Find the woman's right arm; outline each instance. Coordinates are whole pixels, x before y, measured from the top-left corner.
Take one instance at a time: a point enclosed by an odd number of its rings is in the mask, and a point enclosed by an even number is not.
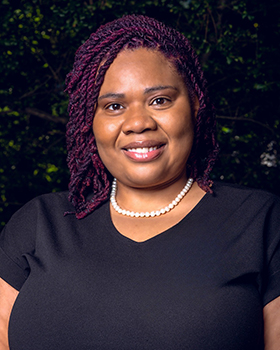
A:
[[[0,350],[9,350],[8,337],[8,328],[11,311],[15,301],[19,292],[2,279],[0,277]]]

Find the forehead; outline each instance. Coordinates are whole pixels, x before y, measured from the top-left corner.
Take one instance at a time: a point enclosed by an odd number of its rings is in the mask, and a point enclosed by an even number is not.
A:
[[[117,61],[118,64],[121,64],[122,61],[126,61],[126,64],[128,59],[133,63],[135,61],[142,61],[154,63],[155,61],[157,64],[164,65],[168,65],[171,69],[175,69],[172,63],[165,57],[163,53],[158,50],[145,48],[146,47],[138,47],[140,48],[130,49],[125,49],[119,52],[116,58],[113,63]]]
[[[135,89],[135,84],[140,88],[144,88],[150,86],[162,84],[168,85],[173,84],[181,84],[185,85],[182,78],[178,73],[172,62],[165,57],[161,52],[154,50],[142,48],[131,50],[124,50],[119,53],[105,74],[104,81],[99,92],[109,89],[125,87]]]

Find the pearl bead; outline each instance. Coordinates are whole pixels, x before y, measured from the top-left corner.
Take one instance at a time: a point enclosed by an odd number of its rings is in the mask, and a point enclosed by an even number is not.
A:
[[[191,177],[187,182],[185,186],[173,201],[167,206],[159,210],[154,211],[150,212],[135,212],[123,209],[121,209],[117,203],[116,199],[117,185],[116,179],[113,180],[110,198],[111,203],[114,210],[123,215],[125,215],[131,217],[141,218],[146,217],[146,218],[158,216],[162,215],[169,212],[170,211],[176,207],[184,197],[186,194],[190,189],[193,183],[193,179]]]

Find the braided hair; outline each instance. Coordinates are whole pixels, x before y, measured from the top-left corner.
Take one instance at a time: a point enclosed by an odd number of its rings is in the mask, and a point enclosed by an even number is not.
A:
[[[98,96],[106,72],[120,51],[127,49],[135,49],[142,47],[160,52],[173,64],[185,82],[189,92],[191,104],[195,95],[198,97],[200,107],[196,119],[194,130],[194,142],[188,162],[190,169],[190,176],[194,178],[202,189],[211,192],[210,188],[212,183],[209,176],[218,154],[218,147],[215,134],[215,114],[206,87],[206,81],[197,57],[189,42],[182,34],[158,21],[152,18],[140,15],[128,15],[101,26],[76,52],[73,70],[66,77],[66,90],[69,95],[69,103],[68,110],[70,118],[67,126],[66,137],[68,154],[67,161],[70,172],[69,195],[69,200],[74,206],[77,218],[81,219],[91,212],[108,198],[112,178],[99,157],[92,129],[92,125]]]

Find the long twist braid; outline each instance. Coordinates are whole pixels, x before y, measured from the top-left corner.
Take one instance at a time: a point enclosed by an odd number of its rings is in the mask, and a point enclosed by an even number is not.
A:
[[[188,161],[190,168],[190,174],[198,183],[201,188],[211,192],[209,176],[218,154],[218,147],[215,135],[215,122],[214,109],[210,101],[205,80],[198,58],[187,39],[180,33],[175,30],[152,18],[140,15],[128,15],[102,26],[77,50],[73,69],[66,77],[66,90],[69,94],[69,105],[68,110],[70,118],[67,127],[66,137],[68,154],[67,161],[70,172],[69,199],[74,206],[77,219],[85,217],[108,198],[111,181],[110,175],[99,157],[92,129],[92,124],[98,97],[106,72],[120,51],[127,49],[135,49],[143,47],[161,52],[167,59],[171,61],[184,80],[189,92],[191,103],[196,95],[198,97],[200,108],[196,117],[194,142],[191,154]]]

